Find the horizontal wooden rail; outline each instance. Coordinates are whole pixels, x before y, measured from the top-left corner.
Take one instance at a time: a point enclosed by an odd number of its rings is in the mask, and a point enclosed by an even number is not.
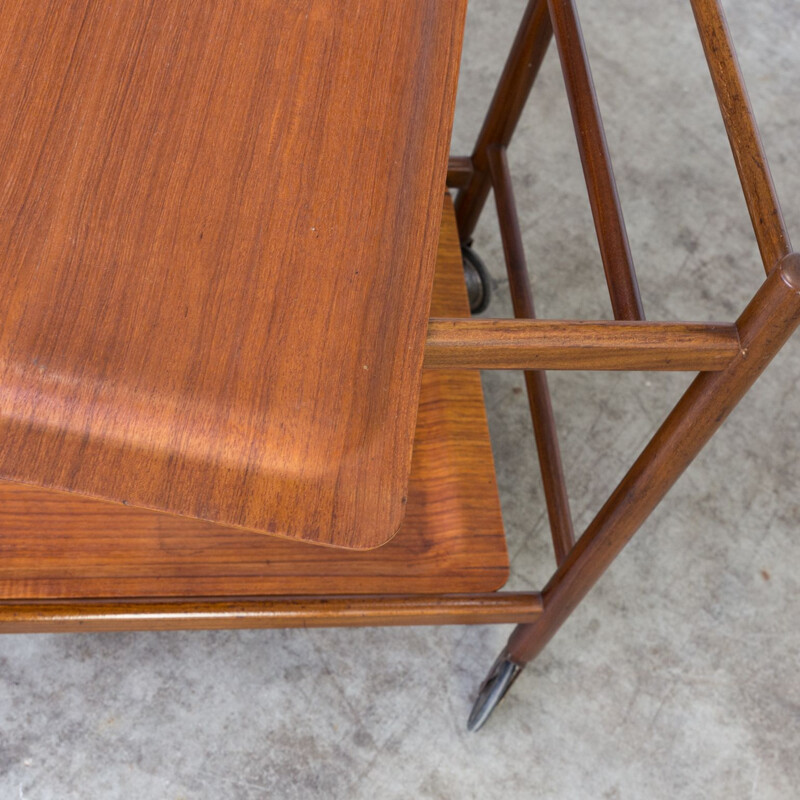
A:
[[[429,321],[424,363],[425,368],[596,370],[711,371],[724,369],[740,352],[739,338],[735,324],[665,322],[626,322],[498,319],[434,319]]]
[[[642,320],[644,316],[626,230],[606,142],[604,130],[574,0],[548,0],[553,31],[560,58],[597,236],[615,319]]]
[[[719,0],[691,0],[698,29],[716,93],[766,273],[770,273],[773,268],[792,248],[754,116],[727,25]]]
[[[448,167],[446,185],[451,188],[463,188],[468,185],[474,174],[474,170],[472,160],[469,156],[450,156],[448,163]]]
[[[542,610],[541,595],[535,592],[521,593],[500,592],[456,595],[411,595],[308,597],[276,597],[229,599],[164,600],[0,601],[0,633],[215,629],[282,628],[301,627],[340,627],[408,625],[478,624],[533,621]]]

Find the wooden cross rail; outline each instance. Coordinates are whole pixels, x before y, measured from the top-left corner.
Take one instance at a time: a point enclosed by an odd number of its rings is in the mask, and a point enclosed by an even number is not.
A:
[[[157,630],[282,628],[297,627],[345,627],[360,626],[470,624],[534,621],[542,611],[541,595],[537,592],[493,592],[487,593],[440,595],[364,595],[316,597],[297,596],[275,597],[212,598],[184,600],[158,599],[142,600],[33,601],[5,602],[0,605],[0,632],[7,633]]]
[[[582,321],[501,319],[434,319],[429,320],[424,367],[432,369],[642,370],[647,371],[715,371],[725,369],[741,352],[736,325],[730,324],[668,322]]]

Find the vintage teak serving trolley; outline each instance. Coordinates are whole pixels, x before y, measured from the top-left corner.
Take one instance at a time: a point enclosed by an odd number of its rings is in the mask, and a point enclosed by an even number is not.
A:
[[[51,5],[8,0],[0,22],[0,238],[4,292],[0,336],[0,630],[9,632],[484,623],[519,623],[478,694],[469,727],[480,727],[520,671],[548,642],[800,323],[800,255],[792,252],[719,0],[691,0],[767,277],[735,323],[646,322],[574,0],[530,0],[474,152],[447,160],[466,0],[203,0],[194,4],[79,0]],[[615,320],[536,320],[505,152],[552,37],[560,56]],[[546,377],[550,370],[695,370],[697,377],[582,535],[574,536]],[[524,369],[557,565],[542,592],[503,592],[508,565],[479,376],[478,369]],[[486,307],[488,284],[469,241],[485,202],[494,191],[516,319],[470,319],[471,309]]]

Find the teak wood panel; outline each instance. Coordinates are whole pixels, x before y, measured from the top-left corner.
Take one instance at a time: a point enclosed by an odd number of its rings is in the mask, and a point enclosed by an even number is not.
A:
[[[405,503],[466,0],[217,0],[41,3],[5,0],[0,8],[0,477],[304,540],[361,550],[390,540],[401,522]]]
[[[317,546],[17,484],[0,483],[0,599],[187,597],[278,594],[311,594],[483,592],[499,589],[508,576],[508,563],[480,379],[478,372],[424,372],[406,515],[399,533],[386,546],[361,553]],[[447,197],[431,305],[435,313],[453,317],[469,314],[452,205]]]

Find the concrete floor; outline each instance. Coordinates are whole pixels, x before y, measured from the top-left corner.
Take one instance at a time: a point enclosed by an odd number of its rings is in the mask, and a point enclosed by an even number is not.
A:
[[[800,338],[795,338],[541,657],[521,676],[510,697],[480,734],[466,734],[464,724],[476,687],[508,634],[508,627],[4,637],[0,641],[0,800],[60,798],[532,798],[795,798],[800,784],[800,536],[800,459]],[[733,319],[764,277],[687,2],[583,0],[579,3],[645,303],[650,319]],[[511,155],[539,310],[548,317],[609,317],[609,307],[555,50],[548,56]],[[556,374],[551,382],[577,527],[585,525],[689,380],[681,375]],[[727,0],[729,19],[791,231],[800,238],[800,5],[794,0]],[[485,383],[513,565],[512,588],[539,587],[553,567],[520,377],[495,373]],[[471,0],[453,152],[468,152],[525,0]],[[492,315],[509,313],[499,240],[490,208],[475,240],[499,282]]]

